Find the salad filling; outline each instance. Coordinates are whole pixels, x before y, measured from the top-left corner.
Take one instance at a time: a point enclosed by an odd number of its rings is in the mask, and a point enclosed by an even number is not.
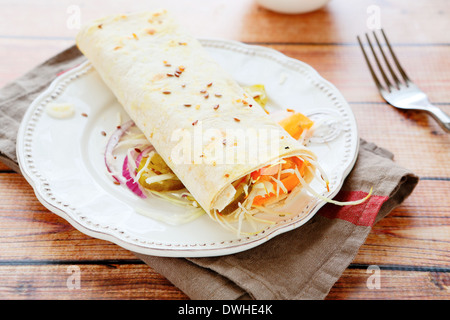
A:
[[[295,195],[303,189],[309,192],[315,197],[330,203],[338,205],[352,205],[362,203],[370,196],[371,192],[363,199],[351,202],[338,202],[323,196],[310,187],[309,183],[315,178],[322,182],[327,191],[329,191],[329,182],[326,174],[319,165],[315,156],[308,153],[284,158],[256,170],[234,181],[230,187],[234,195],[228,203],[224,203],[221,209],[214,208],[207,214],[225,227],[241,234],[243,220],[273,224],[279,217],[289,213],[281,213],[271,209],[271,205]],[[205,213],[183,184],[131,120],[118,126],[116,131],[111,135],[105,151],[105,162],[107,170],[113,178],[115,183],[124,185],[141,198],[146,198],[153,195],[171,202],[177,205],[185,206],[195,209],[186,216],[182,218],[180,222],[190,221]],[[278,122],[291,136],[305,144],[314,131],[314,122],[301,113],[288,109],[288,115]],[[256,85],[246,88],[246,92],[254,98],[267,113],[265,106],[267,99],[263,85]],[[119,148],[128,147],[122,166],[121,174],[115,171],[113,163],[117,160],[113,153]],[[261,212],[265,213],[264,218],[257,216]],[[173,219],[169,218],[166,220],[173,223]],[[236,228],[233,222],[238,223]],[[165,218],[158,216],[160,220]]]

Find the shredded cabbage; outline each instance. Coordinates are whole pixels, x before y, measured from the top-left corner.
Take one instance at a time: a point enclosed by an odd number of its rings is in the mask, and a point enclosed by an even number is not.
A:
[[[149,163],[154,152],[151,152],[148,157],[143,167],[137,173],[134,179],[135,182],[137,182],[140,178],[142,174],[142,173],[147,171],[147,167]]]
[[[371,196],[373,188],[371,188],[367,196],[359,200],[354,201],[342,202],[330,199],[318,193],[306,183],[306,181],[302,178],[298,168],[297,169],[296,167],[295,172],[300,182],[305,189],[310,192],[313,196],[329,203],[342,206],[347,205],[356,205],[360,204],[364,202]]]
[[[133,147],[134,148],[140,145],[148,144],[148,140],[146,139],[130,139],[123,140],[118,143],[114,149],[127,148]]]
[[[262,206],[257,206],[255,205],[254,207],[263,212],[266,213],[279,216],[284,215],[290,215],[293,213],[287,212],[281,212]]]
[[[152,183],[164,181],[164,180],[177,179],[177,178],[174,174],[170,173],[168,173],[164,174],[156,175],[146,178],[145,182],[148,184],[152,184]]]
[[[279,194],[279,188],[281,188],[282,189],[284,193],[288,193],[288,191],[286,187],[284,185],[280,180],[275,178],[272,175],[271,178],[277,185],[277,197]]]

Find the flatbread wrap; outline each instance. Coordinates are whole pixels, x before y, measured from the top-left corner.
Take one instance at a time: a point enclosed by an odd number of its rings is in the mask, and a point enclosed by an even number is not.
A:
[[[257,98],[243,88],[210,56],[197,39],[186,32],[165,9],[158,11],[109,16],[91,22],[83,26],[76,37],[77,46],[89,60],[128,114],[154,148],[152,156],[143,157],[132,174],[146,177],[143,183],[144,187],[158,186],[179,179],[195,200],[213,219],[227,226],[230,220],[241,221],[245,218],[257,218],[262,212],[266,213],[263,220],[270,220],[267,214],[301,191],[316,176],[317,166],[316,155],[271,118],[259,104]],[[158,161],[168,167],[164,170],[156,168]],[[174,188],[172,184],[164,190]]]

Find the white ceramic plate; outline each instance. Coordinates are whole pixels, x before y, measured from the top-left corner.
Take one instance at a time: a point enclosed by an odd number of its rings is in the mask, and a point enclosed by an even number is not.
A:
[[[118,123],[118,113],[125,119],[127,116],[113,95],[90,64],[87,62],[59,76],[31,105],[24,117],[18,134],[17,149],[19,164],[23,174],[34,189],[38,199],[51,211],[62,217],[80,231],[90,236],[113,242],[134,252],[159,256],[184,257],[196,257],[226,255],[253,248],[278,235],[303,225],[317,212],[324,202],[307,196],[290,207],[296,213],[252,236],[239,236],[225,229],[205,215],[184,225],[170,225],[139,214],[136,209],[151,210],[155,213],[178,214],[184,209],[160,199],[140,199],[125,188],[113,184],[111,178],[107,175],[103,160],[103,153],[107,139],[101,132],[112,132]],[[317,120],[326,122],[324,127],[332,130],[318,131],[310,144],[330,178],[330,192],[322,193],[325,188],[315,180],[311,186],[323,194],[332,197],[339,191],[345,178],[352,168],[356,159],[359,141],[356,124],[352,111],[338,90],[309,66],[269,48],[248,45],[237,42],[203,38],[202,43],[214,58],[244,86],[260,83],[265,84],[271,110],[291,108],[297,110]],[[75,105],[75,115],[66,119],[54,119],[44,110],[49,103],[69,103]]]

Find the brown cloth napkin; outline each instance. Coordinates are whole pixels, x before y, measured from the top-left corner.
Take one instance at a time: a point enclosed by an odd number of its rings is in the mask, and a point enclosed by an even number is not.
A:
[[[364,242],[374,223],[383,218],[409,196],[418,182],[418,177],[413,173],[393,163],[393,154],[361,139],[358,159],[352,171],[347,178],[342,189],[335,199],[342,201],[348,201],[362,198],[373,186],[373,195],[365,202],[359,205],[342,207],[330,204],[325,205],[308,223],[292,231],[280,235],[256,248],[236,254],[218,257],[198,258],[170,258],[134,254],[178,287],[192,299],[323,299],[348,266]],[[86,60],[74,45],[40,65],[12,83],[0,90],[0,159],[13,169],[19,172],[15,150],[17,132],[23,115],[30,104],[51,82],[58,74],[76,66]]]

